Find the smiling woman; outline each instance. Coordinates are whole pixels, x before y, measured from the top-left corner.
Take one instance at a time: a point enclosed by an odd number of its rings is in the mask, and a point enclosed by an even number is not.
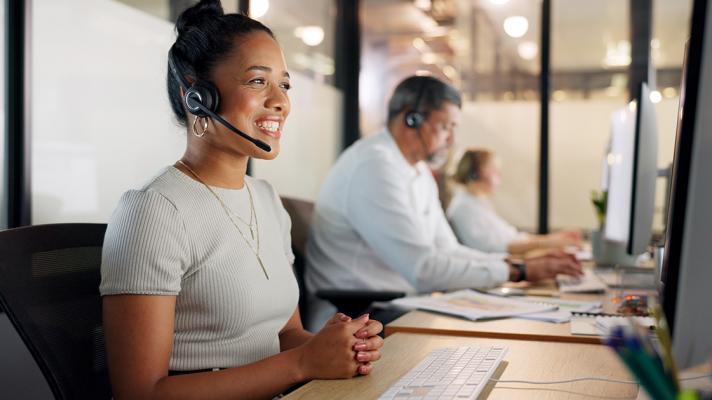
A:
[[[224,14],[219,1],[202,1],[179,16],[176,25],[178,36],[169,53],[168,92],[173,112],[187,132],[187,148],[175,165],[166,167],[140,189],[125,192],[108,225],[103,251],[101,291],[104,305],[104,322],[110,374],[115,399],[176,398],[226,399],[231,398],[269,398],[298,383],[311,379],[345,378],[371,373],[372,363],[380,358],[382,325],[365,315],[355,319],[337,313],[316,335],[303,330],[297,306],[299,293],[291,267],[290,219],[271,184],[245,175],[248,158],[271,160],[279,155],[281,133],[290,110],[290,76],[280,47],[267,26],[240,14]]]

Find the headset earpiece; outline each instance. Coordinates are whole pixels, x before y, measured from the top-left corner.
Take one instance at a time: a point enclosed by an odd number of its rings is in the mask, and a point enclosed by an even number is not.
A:
[[[423,123],[425,119],[423,114],[417,111],[411,111],[405,114],[405,125],[410,128],[414,129],[419,127]]]
[[[414,104],[413,109],[405,114],[405,125],[409,128],[416,129],[420,127],[425,120],[425,114],[420,110],[421,106],[422,99],[424,96],[425,88],[427,81],[423,80],[418,92],[415,103]]]
[[[196,81],[188,88],[184,97],[186,108],[190,113],[199,117],[207,117],[211,116],[194,103],[199,103],[214,113],[217,113],[219,105],[219,93],[216,88],[212,83],[205,81]]]

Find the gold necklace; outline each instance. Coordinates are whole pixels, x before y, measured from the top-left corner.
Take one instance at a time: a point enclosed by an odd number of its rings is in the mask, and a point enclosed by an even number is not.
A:
[[[177,161],[183,166],[202,184],[208,189],[221,205],[230,220],[255,256],[268,281],[269,277],[260,255],[260,243],[259,226],[254,205],[252,193],[249,185],[244,180],[244,184],[246,187],[248,192],[250,203],[250,222],[252,222],[252,217],[254,214],[254,223],[256,230],[256,234],[252,228],[252,224],[247,224],[225,204],[221,197],[208,185],[203,180],[194,170],[181,160]],[[242,220],[242,222],[249,226],[252,237],[256,242],[256,250],[244,234],[232,216],[233,214]]]

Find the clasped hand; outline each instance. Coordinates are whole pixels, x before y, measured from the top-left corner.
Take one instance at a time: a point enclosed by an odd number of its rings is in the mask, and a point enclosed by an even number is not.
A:
[[[337,313],[326,323],[324,327],[305,344],[305,370],[309,379],[328,379],[349,378],[358,375],[367,375],[372,371],[374,362],[381,358],[380,349],[383,345],[383,340],[378,334],[383,330],[383,325],[378,321],[369,319],[369,315],[365,314],[358,318],[353,319],[342,313]]]

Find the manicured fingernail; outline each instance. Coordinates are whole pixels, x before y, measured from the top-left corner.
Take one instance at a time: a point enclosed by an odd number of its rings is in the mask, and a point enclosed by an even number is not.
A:
[[[341,319],[339,320],[346,322],[351,320],[351,318],[344,314],[341,314],[339,318]]]
[[[367,347],[366,343],[358,343],[354,346],[354,350],[358,351],[363,350],[365,350]]]
[[[368,372],[369,367],[364,365],[360,366],[359,366],[358,370],[359,374],[367,374]]]
[[[365,338],[369,335],[367,331],[360,331],[356,333],[356,337],[359,338]]]
[[[367,313],[368,314],[364,314],[357,319],[361,320],[368,320],[369,318],[369,314]]]
[[[356,357],[358,361],[367,361],[369,357],[368,353],[363,352],[359,352]]]

